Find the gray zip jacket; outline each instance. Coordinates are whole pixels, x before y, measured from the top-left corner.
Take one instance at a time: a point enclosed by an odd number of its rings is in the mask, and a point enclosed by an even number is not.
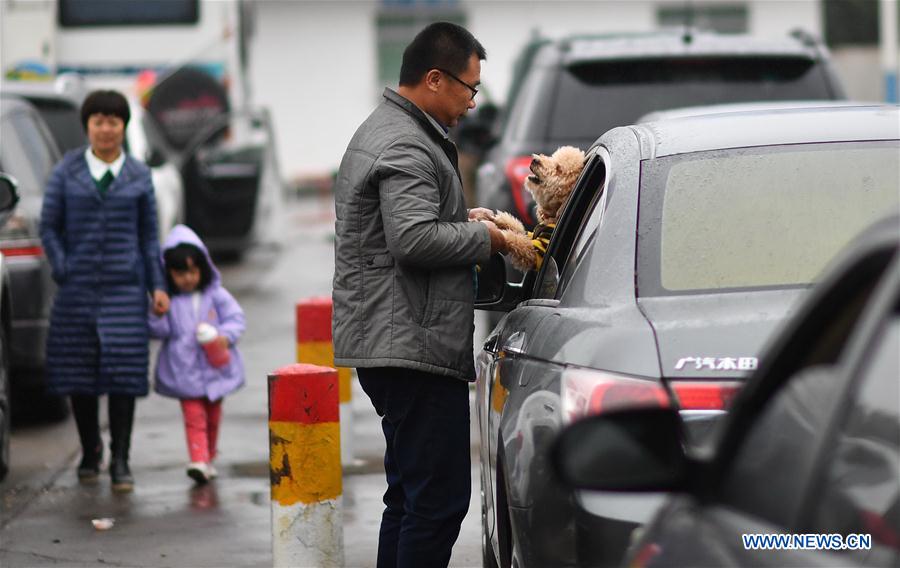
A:
[[[333,283],[333,334],[336,365],[348,367],[402,367],[474,381],[473,346],[474,318],[474,264],[490,258],[490,237],[485,224],[467,222],[467,213],[457,163],[456,149],[440,126],[411,102],[390,89],[385,89],[384,100],[356,131],[342,159],[335,186],[336,219],[335,268]]]

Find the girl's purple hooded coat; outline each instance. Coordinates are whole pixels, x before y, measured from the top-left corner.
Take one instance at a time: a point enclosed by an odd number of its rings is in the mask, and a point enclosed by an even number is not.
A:
[[[244,368],[242,358],[234,345],[245,330],[245,319],[243,311],[235,299],[221,284],[221,276],[213,263],[205,246],[197,235],[189,228],[183,225],[176,225],[169,234],[163,246],[163,252],[182,243],[189,243],[201,249],[206,256],[212,270],[212,278],[210,283],[202,292],[196,317],[191,294],[172,294],[170,309],[164,316],[158,317],[151,313],[149,323],[151,336],[164,340],[159,354],[156,372],[155,390],[162,395],[177,398],[207,398],[214,402],[244,385]],[[231,362],[223,368],[212,367],[208,362],[204,351],[196,339],[196,329],[200,322],[206,322],[215,326],[230,342]]]

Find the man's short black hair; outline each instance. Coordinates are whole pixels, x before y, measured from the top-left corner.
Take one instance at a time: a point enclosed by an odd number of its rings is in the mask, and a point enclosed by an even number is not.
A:
[[[419,83],[425,74],[432,69],[441,68],[458,75],[467,69],[470,57],[475,53],[481,61],[486,59],[486,51],[479,41],[467,30],[459,25],[448,22],[437,22],[429,25],[419,32],[403,53],[399,84],[405,86],[413,86]]]
[[[122,119],[127,127],[130,117],[130,112],[127,99],[118,91],[110,90],[95,90],[88,95],[81,106],[81,119],[83,127],[87,130],[87,123],[90,116],[96,114],[100,114],[116,116]]]
[[[207,256],[199,247],[189,243],[180,243],[174,247],[165,250],[163,254],[166,271],[166,277],[169,290],[173,295],[180,292],[170,274],[169,270],[183,271],[188,269],[188,258],[192,259],[194,266],[198,267],[201,273],[198,290],[203,290],[212,282],[212,269],[208,261]]]

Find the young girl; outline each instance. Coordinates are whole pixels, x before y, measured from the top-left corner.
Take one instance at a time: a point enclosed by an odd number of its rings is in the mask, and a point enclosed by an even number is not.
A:
[[[178,225],[169,233],[163,248],[164,269],[171,295],[171,304],[168,313],[162,316],[150,315],[150,331],[152,336],[163,340],[157,362],[155,388],[158,393],[181,400],[190,460],[186,473],[200,485],[217,476],[212,462],[216,455],[216,447],[223,397],[241,387],[245,381],[243,363],[235,344],[245,329],[245,319],[242,309],[232,295],[221,284],[221,278],[200,238],[186,226]],[[214,339],[228,349],[230,361],[219,367],[214,366],[197,337],[198,326],[205,323],[214,326],[219,335]]]

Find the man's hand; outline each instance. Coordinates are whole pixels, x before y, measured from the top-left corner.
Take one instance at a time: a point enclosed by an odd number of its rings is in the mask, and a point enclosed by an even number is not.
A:
[[[153,312],[158,316],[162,316],[169,310],[170,302],[169,296],[163,290],[155,290],[153,293]]]
[[[498,252],[506,252],[508,248],[505,237],[502,232],[492,221],[486,220],[479,221],[484,224],[488,229],[491,245],[491,254]]]
[[[494,216],[494,212],[492,210],[482,207],[477,207],[468,210],[468,217],[469,221],[480,221],[484,220],[493,221]]]

